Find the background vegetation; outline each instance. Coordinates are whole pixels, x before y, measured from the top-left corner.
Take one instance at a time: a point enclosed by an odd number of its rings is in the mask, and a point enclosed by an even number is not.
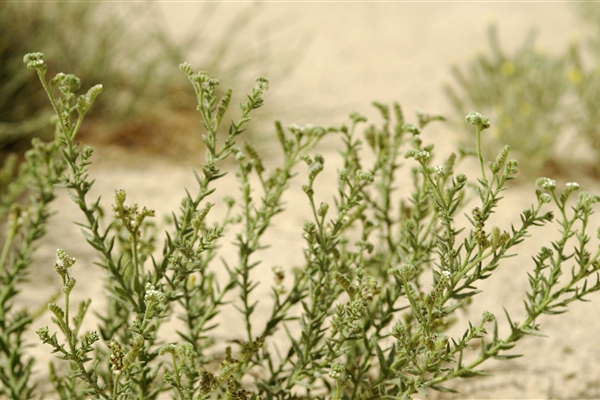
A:
[[[194,99],[187,89],[185,80],[174,78],[171,71],[183,60],[195,59],[207,72],[227,79],[233,89],[241,88],[253,76],[268,73],[272,80],[285,77],[301,56],[301,46],[289,48],[287,60],[274,62],[271,55],[258,49],[269,47],[264,43],[254,48],[240,48],[241,34],[260,13],[260,7],[247,7],[238,12],[217,37],[207,27],[220,5],[210,2],[202,6],[193,27],[183,39],[175,41],[156,21],[162,18],[161,11],[151,2],[134,3],[118,8],[97,2],[39,3],[0,2],[0,25],[9,28],[0,39],[0,131],[0,147],[6,150],[29,148],[30,139],[35,136],[49,138],[51,113],[47,106],[47,96],[22,68],[22,55],[33,49],[44,49],[45,56],[57,61],[50,68],[53,73],[66,70],[83,77],[88,84],[102,81],[107,95],[100,99],[85,121],[82,136],[87,142],[106,145],[114,144],[128,148],[144,149],[157,156],[165,156],[179,159],[189,156],[189,149],[202,145],[197,138],[186,133],[197,123],[197,118],[187,107]]]
[[[593,2],[572,3],[583,22],[588,23],[592,33],[589,38],[573,40],[569,49],[554,49],[556,54],[540,53],[535,44],[536,32],[532,30],[520,48],[512,54],[503,51],[499,38],[499,27],[491,24],[488,31],[490,53],[478,55],[475,60],[462,67],[454,66],[452,72],[455,78],[455,85],[446,85],[446,91],[456,111],[461,115],[475,109],[489,115],[492,122],[490,150],[508,143],[531,177],[546,174],[560,174],[569,169],[578,168],[579,173],[597,176],[600,172],[600,116],[597,106],[600,95],[600,53],[598,44],[600,39],[600,4]],[[464,121],[457,120],[464,131],[463,145],[469,142],[470,132]],[[493,156],[488,149],[487,156]]]

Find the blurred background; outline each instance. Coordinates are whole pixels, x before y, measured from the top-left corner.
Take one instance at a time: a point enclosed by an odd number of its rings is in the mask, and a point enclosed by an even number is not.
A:
[[[597,100],[600,93],[600,4],[592,2],[530,3],[403,3],[276,2],[222,3],[178,2],[105,3],[85,2],[0,2],[0,24],[5,28],[0,40],[0,145],[4,153],[26,148],[32,136],[50,135],[48,102],[34,74],[23,67],[22,58],[26,52],[42,51],[50,67],[49,77],[60,71],[76,74],[83,82],[82,92],[98,82],[105,86],[81,133],[86,143],[121,147],[140,155],[162,156],[180,161],[195,158],[201,145],[193,91],[178,66],[183,60],[221,80],[223,89],[232,87],[239,100],[250,90],[254,76],[263,75],[271,81],[271,90],[251,132],[258,139],[268,139],[273,119],[280,118],[286,123],[341,124],[352,110],[374,117],[376,113],[369,103],[399,101],[408,116],[417,109],[444,114],[450,122],[432,130],[436,141],[449,139],[469,147],[472,133],[461,121],[473,109],[491,117],[493,127],[485,145],[493,157],[504,142],[510,144],[517,159],[534,177],[545,171],[561,175],[579,166],[579,173],[596,176],[600,168]],[[572,152],[580,154],[574,166]]]

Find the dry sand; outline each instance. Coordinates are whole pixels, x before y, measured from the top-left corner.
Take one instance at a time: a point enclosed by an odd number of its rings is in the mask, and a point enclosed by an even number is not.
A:
[[[307,47],[289,79],[274,82],[266,100],[290,109],[302,105],[315,113],[293,121],[282,115],[282,121],[334,125],[346,121],[346,115],[356,110],[375,118],[370,101],[400,101],[409,119],[416,108],[448,114],[450,109],[441,89],[442,84],[450,81],[449,64],[468,60],[487,48],[485,31],[489,20],[497,20],[501,41],[508,50],[517,48],[531,27],[540,28],[539,47],[548,52],[563,51],[570,37],[584,33],[567,3],[380,2],[275,2],[262,4],[222,3],[210,25],[217,30],[237,11],[256,6],[259,17],[242,36],[251,47],[268,35],[272,59],[285,58],[298,44]],[[593,302],[572,304],[567,314],[538,319],[547,338],[526,338],[515,348],[525,356],[512,361],[486,363],[483,367],[496,376],[451,382],[450,386],[462,393],[448,396],[432,392],[431,398],[600,398],[600,340],[599,295],[589,297]],[[103,205],[108,212],[115,189],[126,188],[129,201],[154,208],[160,216],[177,209],[185,187],[196,188],[188,165],[169,161],[144,158],[138,153],[123,154],[119,149],[99,148],[96,153],[92,174],[96,180],[94,194],[103,196]],[[100,272],[92,264],[93,258],[72,221],[82,218],[63,191],[54,205],[56,212],[36,259],[32,281],[22,297],[30,308],[38,308],[60,286],[52,269],[55,248],[63,248],[79,260],[73,271],[79,282],[74,291],[81,297],[101,298]],[[477,321],[483,310],[490,310],[501,320],[503,334],[507,331],[501,307],[523,319],[522,302],[527,286],[526,271],[532,269],[531,254],[550,238],[542,234],[521,247],[522,257],[508,260],[483,287],[484,291],[465,319]],[[301,256],[300,229],[307,206],[303,196],[297,191],[286,196],[288,213],[275,219],[273,232],[267,240],[274,246],[261,254],[265,274],[273,264],[289,267]],[[164,9],[165,18],[156,22],[167,26],[177,38],[194,28],[194,20],[202,4],[166,2],[158,5]],[[503,224],[518,220],[518,213],[534,201],[533,181],[513,190],[504,204]],[[455,135],[450,127],[439,125],[430,130],[423,140],[435,143],[442,153],[450,151]],[[225,319],[221,333],[225,339],[237,338],[235,322]],[[32,336],[33,350],[43,361],[51,358]],[[269,299],[270,281],[266,281],[257,296]],[[235,183],[219,189],[216,200],[236,187]],[[335,150],[324,146],[319,150],[331,158],[335,158]],[[592,182],[585,187],[592,192],[600,186]],[[328,164],[330,177],[335,175],[334,167]],[[48,323],[47,316],[36,327]]]

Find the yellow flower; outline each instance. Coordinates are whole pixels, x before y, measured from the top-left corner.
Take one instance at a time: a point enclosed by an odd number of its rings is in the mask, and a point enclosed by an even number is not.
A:
[[[582,74],[580,70],[577,68],[575,67],[571,69],[571,70],[568,77],[570,82],[574,83],[575,84],[580,84],[582,80]]]
[[[510,76],[514,74],[516,69],[514,63],[510,61],[506,61],[502,64],[501,68],[503,75],[508,76]]]

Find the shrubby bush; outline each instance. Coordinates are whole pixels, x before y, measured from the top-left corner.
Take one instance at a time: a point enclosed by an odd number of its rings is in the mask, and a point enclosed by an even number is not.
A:
[[[228,117],[232,91],[217,92],[219,81],[182,63],[181,69],[192,84],[203,126],[205,161],[201,171],[194,172],[198,187],[183,198],[161,250],[155,248],[154,210],[128,203],[125,189],[116,189],[111,214],[104,219],[100,199],[90,199],[92,149],[75,141],[83,120],[102,88],[99,84],[78,96],[79,78],[61,73],[47,80],[47,65],[39,52],[24,56],[27,67],[36,71],[55,112],[55,140],[48,142],[35,141],[17,181],[29,188],[29,202],[8,204],[5,245],[0,262],[2,285],[0,300],[0,392],[12,398],[29,398],[37,393],[30,377],[35,360],[23,345],[23,334],[34,322],[33,314],[16,310],[15,296],[28,269],[35,244],[42,236],[56,187],[65,189],[83,215],[82,233],[99,258],[96,267],[104,270],[105,309],[99,312],[95,331],[82,331],[91,300],[72,305],[71,294],[78,290],[77,279],[86,279],[69,253],[58,249],[54,269],[62,280],[62,298],[47,305],[55,324],[36,329],[41,341],[61,360],[51,366],[49,378],[58,398],[155,399],[166,393],[178,399],[289,399],[312,398],[351,399],[406,398],[432,390],[450,391],[444,385],[452,379],[486,375],[480,366],[488,360],[519,357],[511,351],[522,337],[540,334],[539,315],[564,313],[570,304],[599,289],[600,249],[591,243],[589,218],[599,197],[579,190],[579,184],[570,183],[560,190],[551,178],[539,178],[535,203],[521,213],[521,222],[505,230],[490,223],[491,213],[503,211],[502,193],[520,169],[506,146],[489,162],[483,155],[480,135],[491,126],[488,118],[472,111],[465,119],[473,128],[478,170],[474,178],[460,172],[460,158],[455,153],[440,163],[434,162],[434,145],[426,143],[425,127],[443,117],[419,112],[416,123],[407,122],[399,105],[375,104],[382,116],[381,123],[366,125],[366,118],[354,112],[348,124],[334,128],[274,124],[281,154],[278,167],[268,169],[252,143],[238,143],[269,86],[266,80],[259,77],[236,117]],[[478,299],[480,281],[489,278],[508,257],[517,256],[515,246],[534,234],[546,234],[532,228],[542,226],[552,229],[558,225],[559,238],[540,248],[528,267],[529,289],[524,300],[526,316],[522,323],[486,312],[460,328],[462,335],[450,336],[456,313]],[[274,216],[286,211],[282,198],[293,178],[300,179],[312,215],[297,231],[303,237],[304,259],[300,264],[274,268],[271,282],[256,276],[265,233],[272,227]],[[330,162],[314,150],[319,141],[330,134],[339,136],[342,165],[332,183],[338,190],[332,202],[318,200],[317,186]],[[221,340],[212,333],[218,317],[241,320],[243,340],[215,357],[214,346]],[[260,285],[271,285],[267,322],[258,324],[257,303],[250,294]],[[239,197],[214,198],[216,180],[229,180],[240,188]],[[398,191],[397,174],[402,158],[412,171],[412,190]],[[234,240],[235,262],[217,259],[223,240]],[[159,334],[178,318],[184,325],[167,343]],[[233,294],[238,314],[220,314]],[[227,212],[217,217],[210,212],[216,201],[225,203]],[[235,160],[235,177],[222,168],[227,158]],[[224,267],[229,274],[225,281],[216,280],[215,269]],[[498,327],[505,318],[510,330],[506,336],[500,335]],[[275,332],[285,332],[287,341],[275,340]],[[467,227],[456,221],[465,214]]]

